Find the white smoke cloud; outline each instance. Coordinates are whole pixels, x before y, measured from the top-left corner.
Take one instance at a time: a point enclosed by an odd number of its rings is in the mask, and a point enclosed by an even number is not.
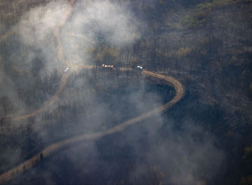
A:
[[[73,11],[73,15],[70,19],[65,25],[62,32],[64,33],[62,38],[64,50],[66,54],[70,61],[75,63],[80,62],[85,63],[89,57],[87,51],[84,55],[80,55],[85,48],[89,48],[91,46],[97,46],[97,44],[105,43],[113,46],[120,47],[133,44],[140,36],[138,29],[139,23],[128,8],[106,1],[96,1],[89,4],[85,4],[79,5],[78,9]]]
[[[19,34],[21,35],[22,39],[22,40],[25,44],[30,45],[34,47],[43,47],[47,46],[45,45],[48,41],[48,36],[52,34],[53,30],[60,21],[66,11],[68,4],[64,3],[65,2],[60,3],[56,2],[52,2],[44,6],[40,6],[32,9],[28,12],[23,15],[21,20],[18,25]]]
[[[158,179],[165,184],[173,183],[174,185],[185,184],[193,185],[214,178],[216,174],[220,173],[220,169],[223,165],[224,161],[224,155],[223,151],[215,146],[215,139],[213,135],[203,134],[202,128],[195,126],[194,121],[186,121],[183,123],[184,127],[183,131],[175,131],[171,128],[174,123],[171,119],[166,123],[162,122],[165,120],[159,119],[161,120],[154,123],[156,124],[151,124],[147,123],[144,127],[148,132],[147,138],[149,145],[149,149],[143,156],[145,163],[138,164],[132,172],[130,177],[133,182],[136,179],[150,173],[148,167],[158,165],[159,167],[156,172],[165,174]],[[160,123],[166,125],[166,139],[164,140],[158,131],[161,127]],[[139,143],[134,145],[135,149],[139,150]],[[135,141],[131,141],[131,143],[136,143]]]
[[[140,37],[138,29],[139,24],[133,16],[128,8],[106,1],[97,1],[85,4],[78,4],[73,7],[71,14],[66,21],[65,24],[60,27],[60,40],[62,45],[64,58],[69,62],[76,63],[89,63],[90,57],[87,49],[89,48],[99,41],[99,42],[103,42],[99,39],[102,38],[108,44],[119,47],[131,44]],[[32,47],[33,50],[29,50],[27,56],[29,56],[34,52],[34,49],[42,52],[44,57],[47,62],[44,73],[49,74],[55,69],[62,69],[63,64],[58,59],[55,39],[53,33],[55,28],[62,19],[68,7],[68,3],[56,2],[52,2],[44,6],[40,6],[32,9],[23,15],[20,22],[17,26],[19,34],[23,43],[27,46]],[[29,57],[24,60],[28,64],[33,60]]]

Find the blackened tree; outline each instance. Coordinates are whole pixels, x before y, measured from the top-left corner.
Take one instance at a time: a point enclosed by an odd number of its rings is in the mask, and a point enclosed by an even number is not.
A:
[[[1,109],[2,115],[0,121],[1,127],[1,129],[4,123],[5,123],[7,119],[7,115],[14,109],[13,105],[10,100],[8,96],[4,96],[0,98],[0,106],[2,110]]]

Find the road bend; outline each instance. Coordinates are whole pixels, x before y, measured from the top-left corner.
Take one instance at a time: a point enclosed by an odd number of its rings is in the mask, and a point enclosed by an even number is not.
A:
[[[89,134],[86,134],[67,139],[57,143],[55,143],[46,148],[36,155],[30,159],[0,176],[0,183],[3,183],[10,180],[18,175],[34,166],[40,161],[49,156],[54,152],[58,150],[64,146],[80,141],[94,140],[114,133],[122,131],[127,127],[147,118],[161,113],[165,111],[173,105],[175,104],[183,98],[185,91],[183,86],[178,80],[173,77],[154,73],[146,70],[143,70],[142,74],[146,76],[150,76],[155,78],[164,80],[168,83],[175,88],[176,94],[174,98],[173,99],[162,106],[158,108],[143,114],[139,116],[132,119],[126,121],[116,126],[103,131],[98,132]],[[53,101],[49,102],[53,104]]]
[[[73,143],[80,141],[90,140],[94,140],[118,132],[123,131],[127,127],[147,118],[161,113],[165,111],[183,98],[185,91],[183,86],[178,80],[173,77],[154,73],[150,71],[142,70],[142,75],[154,77],[155,78],[164,80],[168,83],[175,88],[176,94],[173,99],[162,106],[132,119],[126,121],[116,126],[103,131],[98,132],[94,133],[81,135],[61,141],[62,142],[55,143],[46,148],[33,157],[16,167],[1,175],[0,176],[0,184],[8,181],[39,163],[40,161],[49,156],[61,148]],[[58,101],[63,90],[66,85],[69,78],[73,73],[79,70],[84,69],[92,69],[94,66],[80,65],[71,66],[71,71],[63,75],[61,79],[60,85],[55,95],[41,108],[30,114],[12,119],[15,121],[20,121],[28,118],[33,117],[41,113],[53,105]],[[61,62],[66,65],[67,63],[64,58],[63,54],[60,40],[59,35],[60,29],[64,24],[67,19],[71,13],[73,6],[74,0],[70,0],[68,8],[66,12],[61,20],[54,30],[54,35],[56,39],[58,57]],[[124,68],[119,70],[125,70]]]

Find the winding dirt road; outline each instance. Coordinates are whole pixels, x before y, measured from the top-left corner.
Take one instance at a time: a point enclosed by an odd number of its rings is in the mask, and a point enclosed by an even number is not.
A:
[[[170,101],[165,104],[159,108],[153,110],[143,114],[137,117],[124,122],[116,126],[103,131],[98,132],[90,134],[86,134],[74,137],[51,145],[30,159],[0,176],[0,184],[10,180],[25,171],[36,165],[37,163],[57,150],[63,147],[78,141],[94,140],[123,130],[127,127],[136,123],[151,116],[159,114],[165,111],[173,105],[180,101],[184,95],[185,91],[183,85],[176,79],[172,77],[154,73],[146,70],[142,70],[142,75],[149,76],[160,79],[164,80],[174,87],[176,92],[176,96]],[[26,119],[30,117],[34,117],[45,110],[59,100],[59,97],[65,86],[71,74],[79,70],[84,69],[89,69],[94,67],[90,66],[78,65],[80,66],[71,66],[71,72],[65,73],[62,77],[59,88],[57,92],[49,102],[43,107],[36,111],[31,114],[23,116],[14,119],[12,120],[18,121]],[[58,57],[62,63],[66,64],[62,53],[62,49],[59,36],[60,27],[63,26],[67,18],[71,13],[74,0],[71,0],[67,11],[60,22],[56,27],[54,31],[54,36],[56,37]]]
[[[65,60],[64,61],[64,56],[62,51],[62,47],[60,39],[60,29],[65,23],[67,19],[70,15],[72,11],[74,2],[76,1],[74,0],[70,0],[69,3],[69,4],[68,8],[63,17],[59,23],[55,28],[54,31],[54,35],[56,39],[57,51],[59,60],[66,65],[67,64]]]
[[[124,130],[125,128],[142,120],[157,114],[161,113],[169,108],[180,100],[181,100],[184,95],[184,89],[182,84],[176,79],[172,77],[154,73],[146,70],[143,70],[142,74],[147,76],[151,76],[159,79],[163,79],[174,87],[176,91],[176,96],[170,101],[165,104],[161,107],[148,112],[143,114],[142,115],[124,122],[118,125],[107,130],[95,133],[82,135],[71,138],[51,145],[30,159],[18,166],[14,168],[6,173],[1,175],[0,178],[0,183],[3,183],[11,179],[26,170],[27,170],[33,166],[35,166],[38,162],[44,158],[49,156],[53,152],[58,149],[69,144],[79,141],[92,140],[96,139]],[[39,110],[35,112],[32,114],[36,114]],[[53,104],[54,101],[49,102]],[[60,90],[57,92],[61,92]],[[24,118],[23,116],[22,119]]]

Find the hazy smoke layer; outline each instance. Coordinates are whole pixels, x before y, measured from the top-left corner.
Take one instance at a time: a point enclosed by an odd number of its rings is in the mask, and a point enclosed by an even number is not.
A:
[[[93,60],[90,51],[93,48],[103,44],[111,45],[119,48],[128,45],[133,44],[135,40],[140,37],[138,29],[139,23],[130,10],[129,6],[124,3],[125,6],[120,6],[117,4],[106,1],[76,1],[74,5],[70,16],[66,20],[65,24],[60,27],[60,41],[62,48],[63,57],[67,62],[67,66],[59,60],[55,35],[53,34],[56,28],[62,20],[69,6],[69,2],[65,1],[59,1],[55,2],[51,2],[43,6],[39,6],[31,9],[23,14],[19,22],[15,27],[18,33],[8,39],[7,46],[5,49],[9,52],[6,57],[6,62],[0,57],[1,63],[5,62],[10,68],[23,77],[16,81],[13,77],[9,78],[10,74],[5,74],[5,69],[0,66],[1,74],[1,86],[5,86],[4,91],[1,91],[1,95],[9,95],[17,110],[22,109],[25,113],[26,107],[18,99],[16,92],[19,86],[24,88],[30,84],[35,80],[34,76],[44,78],[51,75],[57,70],[59,74],[63,74],[63,70],[67,67],[71,67],[71,63],[93,64]],[[5,24],[0,24],[0,32],[6,32]]]
[[[183,129],[179,131],[173,129],[174,122],[166,118],[158,117],[159,118],[152,119],[142,126],[137,126],[133,129],[123,135],[122,138],[126,138],[126,141],[122,141],[121,145],[126,145],[130,143],[134,143],[133,146],[137,153],[141,153],[142,158],[131,174],[130,178],[135,184],[140,177],[150,178],[149,181],[156,181],[151,177],[145,177],[149,173],[156,177],[159,182],[163,182],[163,184],[187,184],[191,185],[196,184],[200,184],[201,181],[205,181],[215,177],[215,175],[221,173],[220,169],[223,165],[224,159],[224,154],[222,150],[217,148],[215,144],[215,138],[209,134],[205,134],[201,127],[196,126],[193,121],[186,121],[182,123]],[[144,132],[145,134],[143,143],[139,138]],[[147,149],[143,149],[144,144],[148,144]]]
[[[203,134],[202,128],[195,128],[192,120],[184,123],[183,131],[178,132],[173,130],[173,122],[158,115],[155,119],[148,120],[144,120],[144,125],[132,126],[128,131],[120,133],[113,141],[113,145],[128,146],[137,154],[142,157],[129,172],[129,182],[134,184],[138,182],[138,178],[145,178],[145,174],[153,174],[157,171],[164,174],[166,176],[160,176],[160,180],[166,184],[197,184],[206,179],[208,180],[218,173],[224,159],[223,152],[215,146],[215,138],[211,135]],[[129,7],[126,3],[121,5],[107,1],[79,1],[74,5],[72,13],[61,28],[60,33],[60,38],[63,56],[70,66],[77,63],[84,64],[93,64],[93,59],[90,49],[102,45],[109,45],[118,48],[122,48],[126,46],[131,46],[140,36],[139,28],[141,24],[131,12]],[[34,66],[34,62],[41,63],[37,73],[44,77],[52,75],[54,70],[58,70],[62,74],[65,67],[70,67],[61,62],[58,57],[57,45],[56,39],[53,34],[55,28],[60,22],[68,7],[68,2],[52,2],[44,6],[36,7],[23,15],[20,22],[16,26],[21,43],[20,46],[14,49],[12,54],[9,59],[13,66],[18,66],[18,70],[26,70],[33,74]],[[74,127],[72,126],[75,122],[71,118],[64,120],[60,120],[62,124],[55,128],[48,126],[48,130],[53,129],[52,133],[45,131],[40,131],[41,127],[34,124],[33,128],[45,143],[50,141],[52,134],[55,140],[55,135],[61,137],[66,135],[70,132],[74,133],[84,129],[86,133],[98,130],[102,127],[103,130],[114,125],[107,126],[105,121],[110,121],[110,117],[114,113],[110,107],[111,102],[108,103],[99,101],[99,94],[96,94],[95,89],[87,79],[83,80],[83,75],[78,80],[69,82],[71,88],[66,88],[62,94],[60,103],[62,109],[66,109],[67,105],[74,107],[75,103],[83,104],[84,110],[86,105],[91,101],[95,108],[87,110],[75,117],[76,122],[81,125]],[[124,100],[130,104],[129,109],[134,107],[135,112],[128,112],[137,115],[148,111],[151,106],[156,108],[162,106],[161,98],[157,94],[147,96],[143,98],[144,91],[142,86],[140,86],[140,92],[130,92],[128,96],[122,97],[112,101],[118,104]],[[91,159],[86,162],[96,170],[99,165],[111,167],[110,163],[102,158],[99,145],[95,142],[91,142],[91,149],[93,150],[81,155],[77,150],[69,154],[68,158],[76,167],[80,163],[76,159],[86,158]],[[5,86],[3,94],[8,94],[13,102],[19,102],[16,88],[12,80],[5,75],[7,79],[1,78],[0,83],[0,87]],[[53,108],[47,110],[49,113],[53,113],[53,117],[64,113],[64,110],[56,110],[60,107],[56,103]],[[121,114],[119,110],[114,122],[118,125],[125,115]],[[29,85],[28,80],[32,81],[37,74],[28,75],[24,84]],[[18,108],[26,109],[22,103],[15,103]],[[155,169],[150,173],[150,167],[157,165],[161,167]],[[3,154],[5,158],[8,154],[13,153],[11,149]],[[108,79],[104,77],[104,82],[118,78],[113,75],[113,79]],[[40,122],[42,118],[38,117],[34,122]],[[92,172],[85,168],[85,174]],[[47,100],[51,98],[54,94],[49,94]],[[46,174],[45,176],[50,178],[54,175]],[[120,105],[117,109],[120,110],[124,106]],[[1,67],[0,75],[4,74]],[[14,159],[18,158],[19,153],[17,153]],[[58,80],[53,86],[57,87]],[[105,143],[103,147],[112,143]],[[48,91],[54,87],[49,86]],[[74,128],[80,129],[74,132]],[[75,153],[79,157],[73,157]],[[152,5],[152,1],[147,1]],[[116,168],[116,164],[111,166]],[[4,84],[8,81],[8,85]],[[78,114],[78,110],[74,110]],[[105,172],[109,173],[109,169]]]
[[[63,49],[63,55],[69,62],[76,63],[86,63],[90,58],[88,51],[88,49],[102,43],[119,47],[131,44],[140,36],[137,28],[140,24],[133,17],[128,7],[120,6],[107,1],[102,1],[88,2],[84,1],[82,2],[78,2],[74,7],[71,15],[61,29],[60,33],[60,37]],[[47,64],[45,68],[47,73],[51,72],[55,69],[60,68],[61,64],[57,58],[56,43],[52,33],[61,20],[67,9],[68,4],[65,2],[52,2],[45,6],[34,8],[24,15],[20,22],[17,26],[23,43],[24,44],[42,52]],[[31,51],[27,51],[28,53],[26,61],[28,63],[33,59]]]

